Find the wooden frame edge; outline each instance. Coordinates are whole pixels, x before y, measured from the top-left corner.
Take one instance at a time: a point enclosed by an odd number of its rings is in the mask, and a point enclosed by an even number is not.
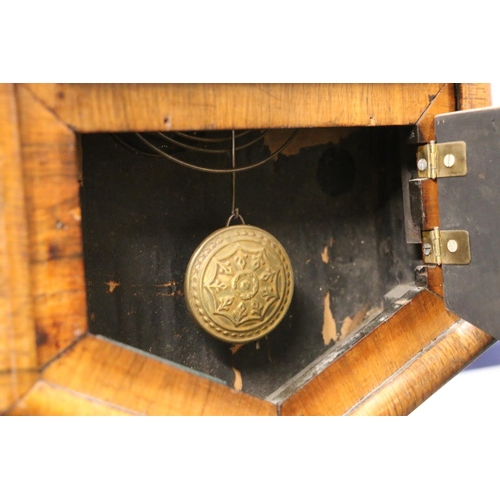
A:
[[[14,88],[13,84],[0,84],[0,274],[0,359],[0,413],[4,412],[22,396],[32,385],[36,379],[38,372],[36,358],[35,331],[32,305],[28,242],[27,218],[20,149],[17,110]]]
[[[370,84],[273,84],[24,84],[25,88],[62,121],[78,132],[170,131],[181,130],[214,130],[254,128],[295,128],[391,125],[414,125],[430,103],[429,91],[438,93],[443,84],[402,84],[398,83]],[[194,108],[204,111],[200,113],[189,112]]]
[[[146,415],[167,415],[190,416],[213,415],[252,415],[273,416],[277,415],[277,409],[275,405],[231,388],[222,383],[164,360],[110,340],[88,334],[45,368],[41,375],[42,380],[50,384],[54,384],[73,392],[130,413]]]
[[[446,310],[442,299],[428,290],[423,290],[404,305],[392,316],[360,340],[354,349],[350,349],[279,405],[281,415],[342,415],[347,413],[369,394],[394,377],[395,373],[421,352],[445,330],[458,320],[455,316]],[[382,414],[386,411],[385,401],[374,399],[378,412]]]
[[[43,366],[80,336],[87,332],[86,295],[84,275],[81,227],[81,212],[79,196],[79,162],[76,135],[71,129],[49,110],[23,85],[17,85],[15,89],[19,113],[20,147],[26,199],[29,242],[29,261],[36,340],[39,366]]]
[[[38,380],[33,386],[6,414],[8,416],[133,416],[138,414],[78,392],[69,390],[65,387],[42,380]]]
[[[488,83],[461,83],[456,84],[457,102],[457,110],[466,110],[490,106],[492,105],[491,94],[491,85]]]
[[[443,84],[436,95],[431,97],[433,98],[422,114],[417,120],[410,136],[410,142],[417,144],[425,143],[435,139],[434,120],[435,115],[452,111],[456,108],[456,103],[455,88],[453,84]]]
[[[437,337],[437,339],[420,352],[389,379],[378,387],[347,412],[346,415],[358,416],[369,415],[386,415],[397,416],[406,415],[410,413],[491,345],[495,342],[495,339],[463,320],[459,320]],[[449,359],[453,359],[453,363],[449,363]]]

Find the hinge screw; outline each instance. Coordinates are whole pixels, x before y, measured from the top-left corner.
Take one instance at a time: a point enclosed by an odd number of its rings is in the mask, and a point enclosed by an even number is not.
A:
[[[458,244],[456,240],[452,239],[447,242],[447,246],[448,250],[452,253],[454,253],[456,252],[458,248]]]
[[[452,154],[446,154],[444,158],[444,164],[447,168],[451,168],[455,163],[455,156]]]
[[[425,256],[429,256],[432,252],[432,246],[428,243],[424,243],[423,246],[423,252]]]
[[[417,166],[418,170],[423,171],[425,171],[427,168],[427,162],[425,158],[420,158],[417,163]]]

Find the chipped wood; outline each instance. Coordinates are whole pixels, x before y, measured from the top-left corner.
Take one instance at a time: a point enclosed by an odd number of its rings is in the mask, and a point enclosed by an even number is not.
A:
[[[231,353],[234,355],[240,348],[244,346],[244,344],[234,344],[230,349]]]
[[[331,310],[330,299],[330,291],[328,291],[324,299],[324,315],[322,331],[323,340],[325,345],[329,344],[333,341],[337,340],[337,332],[336,323]]]
[[[243,386],[241,372],[233,366],[232,369],[234,373],[235,376],[233,386],[235,390],[240,391],[242,390]]]
[[[330,263],[329,262],[329,259],[328,246],[325,246],[321,254],[322,261],[326,264]]]
[[[120,283],[112,280],[109,280],[111,281],[105,283],[109,288],[109,293],[113,293],[116,287],[120,286]]]
[[[354,329],[351,327],[352,323],[352,318],[348,316],[344,319],[344,320],[341,327],[339,340],[343,339]]]

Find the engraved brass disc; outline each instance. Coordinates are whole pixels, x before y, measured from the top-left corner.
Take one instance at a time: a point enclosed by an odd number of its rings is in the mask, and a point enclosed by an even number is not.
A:
[[[237,225],[219,229],[207,237],[194,252],[187,267],[185,282],[185,295],[188,309],[199,325],[211,335],[221,340],[232,343],[243,343],[256,340],[268,334],[283,319],[291,303],[294,287],[292,266],[285,250],[276,238],[262,229],[248,225]]]

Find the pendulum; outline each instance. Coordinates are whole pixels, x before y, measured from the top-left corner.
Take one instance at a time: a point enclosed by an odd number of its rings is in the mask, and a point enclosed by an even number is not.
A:
[[[291,302],[293,291],[293,272],[289,258],[280,242],[265,230],[249,225],[241,224],[220,229],[208,236],[193,253],[187,268],[185,286],[185,295],[189,311],[197,322],[205,331],[221,340],[233,343],[241,343],[256,340],[268,334],[284,318]]]
[[[284,248],[276,238],[262,229],[246,224],[235,205],[235,172],[233,172],[233,196],[232,213],[227,222],[226,226],[210,234],[198,247],[191,256],[185,276],[185,297],[189,311],[198,324],[209,334],[221,340],[232,343],[244,343],[256,340],[266,335],[276,327],[285,316],[291,303],[294,286],[293,272],[290,260]],[[235,169],[235,134],[233,130],[232,141],[232,164]],[[231,226],[231,222],[238,219],[242,224]]]

